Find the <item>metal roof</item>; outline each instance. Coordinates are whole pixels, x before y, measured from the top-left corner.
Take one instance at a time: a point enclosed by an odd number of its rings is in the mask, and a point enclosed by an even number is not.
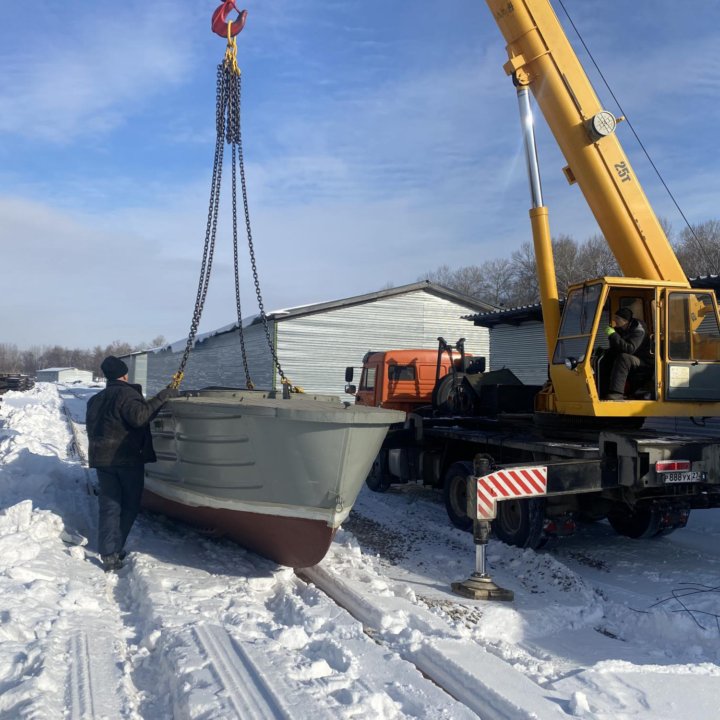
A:
[[[496,310],[495,306],[428,280],[417,282],[374,292],[328,302],[304,305],[286,309],[274,311],[267,316],[279,322],[290,317],[296,317],[375,301],[379,299],[400,295],[421,290],[466,305],[479,311],[485,311]],[[253,323],[260,323],[260,317],[253,319]]]
[[[537,321],[542,322],[543,317],[542,312],[542,307],[540,303],[527,305],[514,308],[500,309],[490,312],[479,313],[474,315],[463,316],[464,318],[473,322],[475,326],[492,327],[501,324],[518,325],[524,322],[533,321]],[[561,308],[564,303],[564,299],[560,300]]]
[[[495,306],[428,280],[424,280],[375,292],[332,301],[297,306],[285,309],[279,309],[266,313],[266,319],[279,323],[287,319],[301,317],[336,309],[349,307],[371,302],[381,299],[419,291],[424,291],[445,299],[457,302],[482,312],[497,310]],[[194,342],[200,343],[209,338],[231,332],[238,328],[237,321],[198,335]],[[186,338],[158,347],[129,354],[155,353],[170,349],[175,352],[185,346]],[[243,328],[259,324],[262,320],[260,314],[243,318]],[[467,320],[471,317],[461,316]]]
[[[56,372],[69,370],[73,371],[92,372],[90,371],[84,370],[74,367],[52,367],[50,368],[45,368],[39,369],[35,372]]]

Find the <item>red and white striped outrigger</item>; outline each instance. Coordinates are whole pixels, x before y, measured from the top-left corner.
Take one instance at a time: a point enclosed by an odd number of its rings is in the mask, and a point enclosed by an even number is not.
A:
[[[496,586],[486,569],[485,551],[490,532],[490,523],[497,515],[497,501],[543,496],[547,494],[548,465],[536,466],[519,466],[504,468],[476,477],[472,476],[468,477],[468,512],[474,518],[473,531],[476,553],[476,562],[475,569],[470,578],[462,582],[451,583],[453,590],[458,594],[475,599],[508,601],[514,599],[514,593],[510,590]],[[489,459],[476,459],[475,472],[491,469]],[[470,499],[474,497],[475,501],[472,508]]]
[[[547,478],[548,470],[547,466],[528,466],[511,468],[498,470],[476,479],[477,495],[477,520],[493,521],[497,513],[497,501],[547,495]]]

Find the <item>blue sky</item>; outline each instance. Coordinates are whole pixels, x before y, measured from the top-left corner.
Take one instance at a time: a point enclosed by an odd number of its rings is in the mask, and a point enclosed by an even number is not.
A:
[[[341,298],[411,282],[443,264],[457,267],[507,255],[530,238],[527,210],[529,204],[515,94],[502,68],[506,58],[503,41],[484,2],[464,0],[441,2],[247,1],[248,23],[237,40],[243,76],[243,126],[250,210],[266,310]],[[34,4],[31,19],[25,5],[5,2],[0,30],[0,239],[3,249],[0,342],[88,347],[118,339],[140,343],[161,334],[173,341],[187,334],[196,288],[205,227],[214,138],[215,69],[224,52],[224,41],[210,32],[209,19],[217,2],[67,2]],[[620,101],[692,223],[719,217],[720,169],[717,134],[720,123],[720,4],[675,1],[564,0]],[[540,160],[552,231],[584,239],[598,231],[577,188],[567,187],[560,170],[564,163],[539,117]],[[232,322],[235,310],[228,222],[220,226],[216,264],[201,332]],[[624,124],[619,135],[657,212],[681,231],[683,222],[656,181]],[[251,275],[243,261],[244,313],[256,313]],[[589,72],[608,109],[619,112]],[[559,6],[554,5],[573,43],[578,46]]]

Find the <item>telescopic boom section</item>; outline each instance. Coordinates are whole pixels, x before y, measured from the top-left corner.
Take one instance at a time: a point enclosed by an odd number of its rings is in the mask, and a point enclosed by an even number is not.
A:
[[[568,164],[568,178],[577,182],[625,276],[651,280],[687,283],[687,279],[657,218],[652,209],[614,132],[616,119],[603,109],[548,0],[486,0],[489,7],[506,41],[510,60],[505,66],[506,72],[515,76],[517,84],[529,86]]]

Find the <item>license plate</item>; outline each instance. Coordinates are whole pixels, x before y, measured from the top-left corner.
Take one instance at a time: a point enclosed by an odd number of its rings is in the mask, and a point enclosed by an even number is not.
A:
[[[702,473],[698,471],[682,471],[680,472],[665,472],[659,473],[660,477],[664,483],[690,483],[702,481]]]

